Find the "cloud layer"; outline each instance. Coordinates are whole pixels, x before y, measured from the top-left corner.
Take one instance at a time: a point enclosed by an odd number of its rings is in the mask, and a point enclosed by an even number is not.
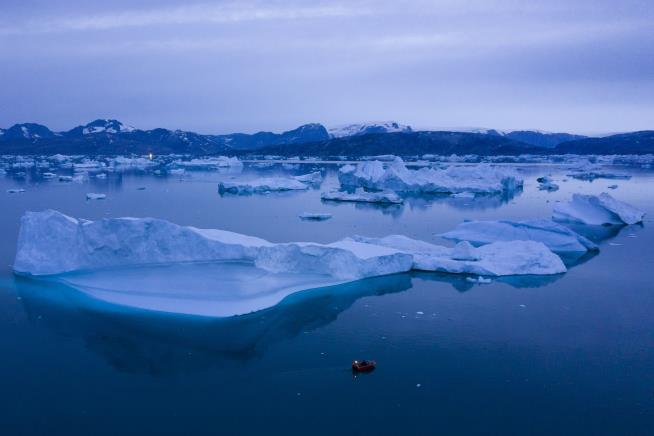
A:
[[[306,122],[341,124],[353,121],[395,119],[420,127],[479,126],[596,132],[654,128],[654,61],[650,51],[654,44],[654,6],[648,1],[492,1],[332,1],[222,2],[187,4],[163,1],[67,2],[65,6],[54,6],[50,2],[9,0],[0,19],[0,56],[7,61],[1,63],[0,126],[28,120],[46,123],[54,128],[67,128],[95,117],[115,117],[141,127],[167,126],[210,132],[281,130]]]

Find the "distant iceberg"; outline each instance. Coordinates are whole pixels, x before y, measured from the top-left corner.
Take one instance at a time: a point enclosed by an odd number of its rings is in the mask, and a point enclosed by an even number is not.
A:
[[[270,177],[268,178],[263,178],[246,181],[224,181],[219,184],[219,192],[224,192],[236,194],[247,194],[262,193],[278,191],[289,191],[306,190],[308,189],[308,185],[292,178],[278,177]]]
[[[585,224],[590,225],[618,225],[641,223],[646,213],[628,204],[615,199],[607,193],[603,193],[598,196],[578,194],[574,194],[570,202],[556,204],[553,211],[553,219],[562,222],[568,222]]]
[[[516,240],[535,241],[543,243],[552,251],[558,253],[583,253],[590,250],[598,250],[598,246],[593,242],[562,225],[549,220],[537,219],[536,220],[516,221],[507,220],[491,221],[469,221],[461,223],[453,230],[439,236],[456,241],[468,241],[475,245],[482,245],[500,241],[512,241]]]
[[[354,202],[389,204],[399,204],[403,203],[403,199],[393,192],[388,191],[376,192],[367,192],[362,188],[357,188],[354,193],[350,193],[341,191],[337,191],[323,192],[321,195],[321,199],[331,201]]]
[[[340,168],[338,175],[341,185],[345,187],[361,187],[372,190],[387,190],[401,192],[430,194],[443,193],[485,193],[489,194],[515,191],[523,185],[523,179],[514,170],[498,168],[487,165],[478,165],[473,167],[461,166],[451,166],[445,169],[439,169],[424,167],[417,170],[409,170],[401,158],[397,157],[387,166],[379,161],[363,162],[356,165],[346,165]]]
[[[323,181],[323,177],[321,172],[320,171],[316,171],[314,172],[313,172],[297,176],[294,176],[293,179],[303,183],[318,185]]]
[[[217,157],[203,158],[195,158],[187,161],[181,160],[174,161],[172,164],[175,166],[182,167],[187,169],[206,170],[210,170],[218,168],[243,167],[243,163],[236,157],[218,156]]]

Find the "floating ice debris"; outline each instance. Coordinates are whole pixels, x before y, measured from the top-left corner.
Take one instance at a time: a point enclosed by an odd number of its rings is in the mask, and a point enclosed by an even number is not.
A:
[[[419,315],[424,315],[424,312],[422,311],[417,311],[416,314]]]
[[[439,169],[423,167],[417,170],[408,170],[401,158],[397,157],[387,168],[381,161],[363,162],[356,166],[348,165],[341,167],[338,175],[341,185],[347,187],[361,187],[374,190],[389,190],[399,192],[428,193],[459,193],[463,192],[478,193],[498,193],[514,191],[523,185],[523,179],[512,170],[492,167],[488,165],[478,165],[469,167],[459,166],[452,166],[445,169]]]
[[[571,201],[567,203],[559,203],[555,205],[553,212],[553,219],[557,221],[574,222],[591,225],[611,225],[634,224],[642,221],[645,214],[644,212],[626,203],[616,200],[607,193],[603,193],[598,196],[590,195],[574,194]]]
[[[396,193],[388,191],[376,192],[367,192],[362,188],[357,188],[354,193],[350,193],[341,191],[337,191],[323,192],[320,199],[332,201],[357,202],[377,203],[388,204],[399,204],[403,203],[403,199],[399,197]]]
[[[174,168],[170,170],[169,169],[169,174],[174,175],[180,176],[185,174],[186,172],[187,171],[183,168]]]
[[[25,192],[25,189],[19,188],[10,188],[12,189],[8,189],[6,192],[10,194],[23,193]]]
[[[466,277],[466,281],[473,283],[483,284],[487,284],[492,283],[492,280],[490,279],[485,278],[481,276],[476,277],[478,278],[470,277]]]
[[[439,236],[444,238],[457,241],[468,241],[475,245],[482,245],[498,241],[527,240],[542,242],[551,250],[557,253],[572,253],[577,252],[581,253],[591,250],[598,250],[598,245],[564,226],[550,220],[538,219],[537,220],[515,221],[506,220],[492,221],[468,221],[460,224],[454,229]]]
[[[144,190],[147,188],[145,187],[138,187],[135,189],[140,190]]]
[[[87,193],[86,195],[86,199],[89,200],[99,200],[106,199],[106,194],[92,193]]]
[[[105,179],[107,178],[107,174],[105,173],[99,173],[94,176],[98,179]]]
[[[296,180],[303,183],[315,184],[319,184],[323,181],[323,177],[320,171],[315,171],[317,172],[313,172],[306,174],[292,177]]]
[[[614,185],[610,185],[609,184],[608,189],[612,189],[614,190],[618,188],[618,185],[616,184],[612,184]]]
[[[58,177],[59,181],[64,182],[71,182],[73,181],[73,177],[71,176],[65,176],[63,175]]]
[[[332,214],[328,213],[314,213],[306,212],[299,215],[300,219],[304,220],[319,221],[323,221],[332,218]]]
[[[576,169],[571,173],[567,175],[576,179],[591,181],[601,178],[608,179],[630,179],[632,176],[620,173],[615,173],[601,168],[601,166],[589,162]]]
[[[461,192],[459,193],[454,193],[450,195],[453,198],[466,198],[470,199],[475,198],[475,194],[471,192]]]
[[[242,167],[243,163],[238,158],[234,157],[218,156],[219,157],[203,158],[197,158],[186,161],[178,160],[172,163],[177,166],[184,167],[188,169],[209,170],[219,168]]]
[[[261,193],[277,191],[307,190],[308,186],[301,182],[291,178],[275,177],[271,177],[269,178],[263,178],[247,181],[233,181],[235,182],[224,181],[219,184],[219,191],[237,194],[246,194]]]
[[[552,192],[558,190],[559,186],[553,182],[551,178],[547,176],[543,176],[538,178],[537,181],[539,184],[539,190],[544,190]]]
[[[485,276],[524,275],[537,274],[541,275],[556,274],[565,272],[566,268],[561,259],[542,243],[533,241],[498,241],[477,248],[471,247],[450,248],[412,239],[401,235],[393,235],[381,238],[369,238],[355,235],[352,240],[393,248],[413,255],[413,269],[420,270],[481,275]],[[467,260],[458,260],[453,257],[467,257]],[[461,252],[468,252],[465,256],[461,256]]]
[[[46,179],[50,179],[55,178],[58,176],[54,173],[48,172],[44,172],[43,174],[42,172],[42,177]]]

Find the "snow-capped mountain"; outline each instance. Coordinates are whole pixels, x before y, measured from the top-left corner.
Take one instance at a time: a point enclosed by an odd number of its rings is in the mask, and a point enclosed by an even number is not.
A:
[[[50,138],[56,135],[52,131],[45,126],[34,123],[25,123],[21,124],[17,124],[3,131],[2,138],[5,140],[21,139],[26,140],[37,140],[43,138]]]
[[[83,126],[79,126],[67,132],[68,135],[86,135],[102,133],[114,134],[121,133],[126,133],[134,131],[134,127],[126,125],[119,121],[111,119],[97,119]]]
[[[339,126],[328,129],[330,137],[335,138],[354,136],[377,133],[392,133],[403,132],[407,133],[413,131],[410,126],[397,123],[393,121],[388,121],[386,122],[377,122],[353,124],[343,126]]]

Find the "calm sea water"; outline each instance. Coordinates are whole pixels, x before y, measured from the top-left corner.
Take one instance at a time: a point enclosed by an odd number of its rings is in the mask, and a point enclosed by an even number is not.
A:
[[[367,205],[321,203],[318,189],[300,193],[256,196],[219,196],[217,181],[235,176],[217,172],[193,172],[190,177],[162,177],[136,173],[110,174],[106,180],[92,179],[82,184],[0,178],[0,418],[2,434],[295,434],[654,434],[654,230],[654,172],[629,170],[632,180],[567,181],[554,193],[538,191],[535,178],[548,173],[562,179],[566,171],[555,166],[522,167],[526,180],[524,191],[511,198],[452,199],[447,197],[411,198],[404,206],[383,208]],[[435,234],[449,230],[464,219],[540,218],[550,216],[553,201],[568,199],[573,191],[598,194],[614,183],[620,187],[611,194],[648,212],[645,224],[592,235],[602,245],[599,255],[584,259],[562,276],[500,279],[485,285],[474,285],[457,276],[420,273],[370,279],[338,287],[295,294],[278,306],[247,316],[228,319],[211,319],[123,310],[103,304],[68,289],[13,276],[11,271],[20,217],[26,210],[56,209],[70,215],[92,219],[126,216],[163,218],[184,225],[225,229],[278,241],[331,241],[353,234],[377,236],[397,233],[444,244]],[[348,366],[354,358],[376,358],[379,367],[371,374],[354,378]],[[333,213],[333,219],[323,222],[301,222],[296,215],[306,211]],[[107,193],[105,201],[85,201],[86,192]],[[337,185],[331,166],[321,190]],[[25,194],[5,194],[7,188],[25,187]],[[313,169],[314,164],[294,170],[297,175]],[[255,170],[246,169],[244,177],[255,176]]]

